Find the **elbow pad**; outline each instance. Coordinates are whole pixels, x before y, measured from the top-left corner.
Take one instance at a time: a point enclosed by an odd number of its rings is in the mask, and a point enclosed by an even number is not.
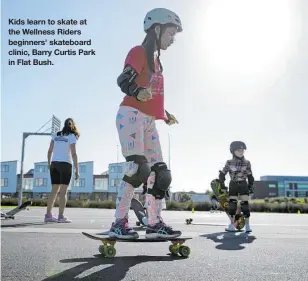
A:
[[[224,183],[226,179],[225,178],[225,174],[221,171],[219,171],[219,181],[222,183]]]
[[[132,96],[137,97],[138,94],[141,89],[143,89],[142,87],[138,87],[135,80],[138,75],[138,74],[131,66],[129,66],[125,68],[121,74],[117,79],[117,84],[121,89],[122,92],[129,96]]]
[[[250,175],[248,175],[248,184],[252,186],[254,183],[254,178],[252,174]]]

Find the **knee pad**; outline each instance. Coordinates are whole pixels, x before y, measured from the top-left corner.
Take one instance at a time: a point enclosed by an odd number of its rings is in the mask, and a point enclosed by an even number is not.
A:
[[[134,155],[126,157],[126,161],[129,162],[133,162],[138,165],[137,171],[134,174],[130,175],[124,175],[123,180],[124,181],[130,184],[135,188],[139,188],[141,184],[146,184],[148,178],[151,172],[151,169],[145,156],[141,155]]]
[[[249,218],[250,216],[250,211],[249,202],[247,201],[242,201],[241,204],[241,210],[245,218]]]
[[[230,199],[229,201],[228,208],[228,212],[231,217],[232,217],[236,214],[237,208],[237,200],[233,199]]]
[[[170,170],[168,169],[166,164],[163,162],[158,162],[151,167],[151,171],[154,171],[155,173],[155,182],[153,188],[154,189],[155,188],[161,190],[166,191],[169,189],[172,179]]]
[[[158,162],[151,167],[151,171],[155,171],[155,181],[153,187],[153,188],[148,190],[149,194],[151,194],[157,199],[162,199],[170,192],[168,192],[172,179],[170,170],[168,169],[166,163],[162,162]]]

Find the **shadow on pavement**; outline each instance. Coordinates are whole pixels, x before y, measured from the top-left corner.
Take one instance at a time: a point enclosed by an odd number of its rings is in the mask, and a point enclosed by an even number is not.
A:
[[[216,246],[217,249],[224,250],[241,250],[245,248],[243,245],[245,244],[249,244],[253,243],[254,240],[258,238],[250,234],[238,232],[230,233],[223,232],[219,232],[217,233],[200,235],[200,237],[204,237],[211,240],[216,243],[220,243]]]
[[[78,279],[79,280],[104,281],[119,281],[125,278],[126,274],[130,268],[138,264],[149,262],[166,261],[170,261],[182,259],[186,258],[174,256],[164,257],[140,255],[136,256],[128,256],[109,258],[105,258],[100,255],[96,255],[92,258],[83,258],[67,259],[59,261],[62,263],[83,263],[76,266],[42,280],[43,281],[70,281],[75,280],[76,277],[84,272],[93,268],[100,265],[111,265],[101,270],[86,276]]]

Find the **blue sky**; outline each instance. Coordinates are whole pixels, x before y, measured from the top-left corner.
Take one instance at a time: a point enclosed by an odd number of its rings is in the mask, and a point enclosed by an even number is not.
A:
[[[79,161],[93,161],[96,174],[105,171],[109,162],[116,162],[118,139],[115,123],[115,116],[123,96],[116,84],[117,77],[121,71],[125,57],[130,48],[141,43],[144,37],[143,20],[147,11],[156,7],[165,7],[173,10],[179,14],[183,22],[184,32],[178,35],[175,44],[162,55],[166,87],[165,91],[166,109],[177,117],[180,124],[169,127],[163,122],[157,122],[165,159],[168,164],[168,133],[171,137],[171,166],[174,190],[193,190],[201,192],[209,188],[209,182],[217,176],[219,170],[230,156],[228,149],[231,140],[244,140],[248,148],[246,156],[252,163],[255,179],[267,174],[286,175],[307,175],[308,112],[307,107],[308,72],[307,35],[307,2],[280,0],[264,1],[220,0],[172,1],[123,1],[79,0],[53,1],[2,1],[1,23],[2,28],[1,161],[20,159],[22,131],[37,131],[53,114],[63,120],[68,117],[74,117],[81,132],[81,137],[78,146]],[[92,46],[96,51],[96,56],[52,57],[55,66],[8,66],[8,18],[25,19],[88,19],[88,25],[81,28],[83,34],[77,39],[92,40]],[[29,137],[26,143],[25,170],[31,169],[33,163],[46,160],[49,137]],[[120,162],[124,159],[120,154]]]

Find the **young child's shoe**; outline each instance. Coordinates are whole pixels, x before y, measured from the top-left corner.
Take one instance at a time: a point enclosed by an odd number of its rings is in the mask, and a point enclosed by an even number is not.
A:
[[[224,229],[228,232],[236,232],[237,231],[234,225],[232,224],[228,224],[230,225],[226,228]]]
[[[249,224],[246,224],[245,227],[246,233],[248,233],[252,232],[252,229],[251,229]]]

